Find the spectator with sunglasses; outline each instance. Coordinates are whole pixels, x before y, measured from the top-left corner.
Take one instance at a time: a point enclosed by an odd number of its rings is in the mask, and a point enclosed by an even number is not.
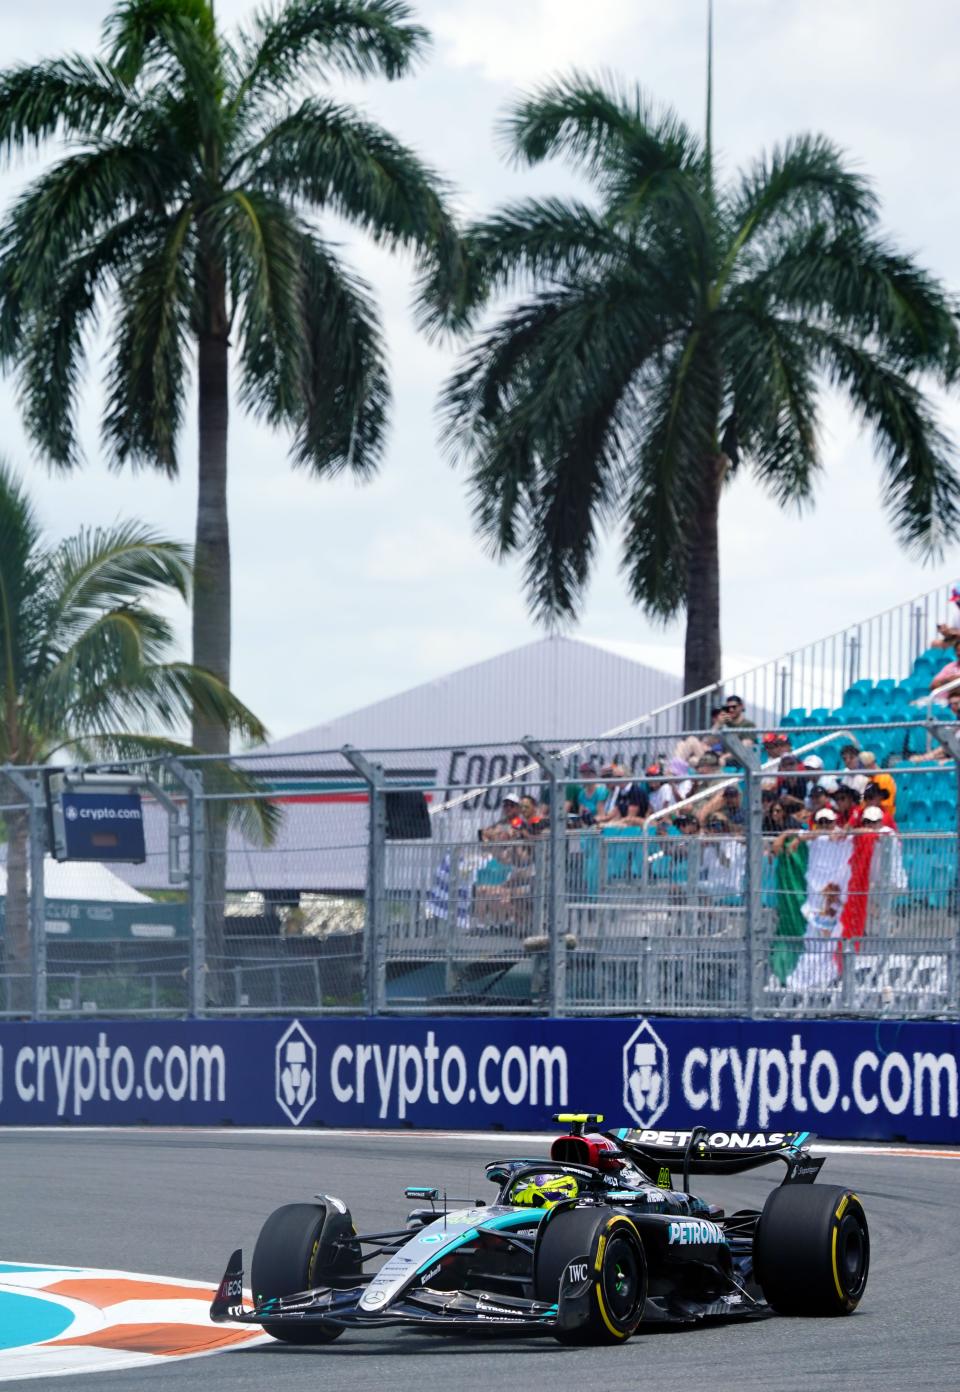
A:
[[[738,695],[730,695],[725,698],[723,709],[725,716],[725,724],[727,728],[748,730],[757,728],[755,723],[746,718],[743,699]]]

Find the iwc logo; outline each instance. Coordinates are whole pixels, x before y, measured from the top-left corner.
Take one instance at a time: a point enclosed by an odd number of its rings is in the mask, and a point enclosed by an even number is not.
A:
[[[649,1023],[643,1019],[623,1048],[624,1108],[642,1129],[651,1127],[666,1109],[669,1099],[669,1064],[667,1048]]]
[[[299,1125],[316,1100],[317,1053],[315,1045],[298,1021],[294,1021],[282,1036],[276,1047],[275,1075],[276,1079],[275,1094],[277,1102],[294,1126]]]

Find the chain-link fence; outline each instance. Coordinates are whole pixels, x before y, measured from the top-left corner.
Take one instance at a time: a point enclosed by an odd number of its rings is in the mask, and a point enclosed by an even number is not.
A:
[[[457,751],[457,781],[440,785],[437,771],[455,767],[435,751],[342,750],[216,760],[159,760],[125,771],[141,777],[145,857],[141,864],[54,860],[46,770],[6,770],[1,815],[4,866],[0,1013],[8,1017],[401,1012],[802,1014],[956,1016],[960,991],[957,733],[935,720],[877,727],[788,729],[768,741],[759,730],[673,734],[664,748],[648,735],[578,746],[573,757],[528,741]],[[882,750],[882,759],[857,763],[857,748]],[[845,798],[842,781],[856,786],[857,799]]]

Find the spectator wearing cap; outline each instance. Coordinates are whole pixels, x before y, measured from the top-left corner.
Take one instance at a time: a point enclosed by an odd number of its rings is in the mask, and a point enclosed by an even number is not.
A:
[[[682,800],[684,793],[674,780],[664,776],[665,771],[660,764],[650,766],[647,771],[650,791],[650,809],[652,813],[662,812]],[[651,774],[651,770],[656,770],[655,774]]]
[[[597,783],[597,769],[590,761],[583,761],[579,767],[581,782],[566,786],[567,812],[577,814],[585,825],[590,825],[594,822],[598,810],[603,810],[610,792],[604,783]]]
[[[742,697],[738,695],[730,695],[725,698],[723,708],[726,718],[725,724],[728,728],[739,729],[755,729],[756,725],[746,717],[744,703]]]
[[[480,834],[480,840],[500,840],[502,828],[507,828],[516,833],[522,833],[525,829],[526,824],[522,815],[520,795],[513,789],[505,789],[501,796],[501,809],[500,816],[496,822],[483,829]]]
[[[763,764],[765,769],[778,768],[782,756],[791,752],[791,744],[788,736],[780,731],[771,731],[763,736],[762,741]]]
[[[868,785],[873,784],[885,789],[887,794],[884,810],[888,812],[891,817],[895,818],[897,787],[896,779],[888,772],[879,768],[876,756],[872,751],[865,750],[860,753],[859,759],[860,764],[869,780]],[[864,788],[864,797],[867,792]]]
[[[855,829],[859,824],[862,810],[860,792],[844,781],[838,788],[834,797],[837,820],[840,826],[846,829]]]

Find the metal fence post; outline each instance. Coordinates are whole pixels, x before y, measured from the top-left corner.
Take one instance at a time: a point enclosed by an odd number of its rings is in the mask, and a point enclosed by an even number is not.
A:
[[[758,949],[762,934],[763,820],[761,790],[761,763],[752,747],[731,730],[722,732],[722,741],[737,767],[744,771],[747,797],[746,840],[745,925],[744,949],[747,968],[745,1007],[751,1019],[756,1013],[756,981],[759,963]]]
[[[933,724],[931,727],[934,734],[949,751],[953,758],[957,785],[957,859],[953,895],[954,901],[953,906],[957,926],[953,952],[950,959],[954,977],[949,988],[953,1014],[960,1014],[960,725]]]
[[[549,942],[549,1005],[551,1016],[558,1017],[566,1012],[566,924],[565,901],[566,829],[562,797],[564,774],[562,760],[529,736],[519,742],[547,777],[549,789],[550,823],[546,907],[546,925]]]
[[[203,781],[201,773],[185,765],[179,760],[170,759],[164,762],[166,767],[186,791],[188,805],[189,853],[188,892],[190,926],[189,1010],[193,1016],[202,1017],[206,1011],[207,960],[206,954],[206,829],[203,803]]]
[[[368,872],[366,889],[365,976],[368,1012],[373,1015],[383,1012],[385,1001],[386,974],[385,951],[385,907],[386,811],[384,770],[381,765],[372,763],[359,751],[346,744],[342,749],[343,756],[367,783],[369,794]]]
[[[42,781],[19,772],[9,766],[5,771],[13,784],[24,794],[28,804],[29,838],[29,919],[31,942],[31,993],[33,1018],[41,1018],[47,1011],[47,970],[44,865],[47,837],[45,796]]]

